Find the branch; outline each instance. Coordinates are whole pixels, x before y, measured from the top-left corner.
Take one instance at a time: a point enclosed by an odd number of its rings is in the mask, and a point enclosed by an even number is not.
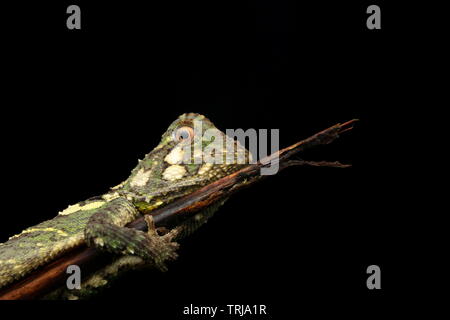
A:
[[[341,124],[337,124],[310,137],[272,154],[261,160],[257,164],[252,164],[234,173],[220,179],[208,185],[161,208],[156,209],[151,213],[157,226],[168,223],[180,215],[188,215],[197,212],[213,203],[231,195],[245,187],[249,186],[265,177],[260,175],[260,170],[274,163],[278,163],[280,170],[290,166],[305,165],[312,166],[345,168],[351,166],[335,162],[328,162],[322,161],[318,162],[299,160],[290,160],[292,156],[306,149],[320,145],[329,144],[339,137],[339,134],[352,129],[356,119]],[[61,257],[33,272],[23,279],[5,288],[0,291],[0,300],[34,299],[38,298],[63,284],[67,276],[66,271],[67,267],[74,264],[80,266],[85,273],[107,260],[107,255],[93,248],[89,248],[84,245],[66,253]],[[128,225],[128,227],[143,230],[147,227],[143,216]]]

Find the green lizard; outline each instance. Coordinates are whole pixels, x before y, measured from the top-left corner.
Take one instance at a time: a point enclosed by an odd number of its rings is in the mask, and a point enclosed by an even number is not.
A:
[[[231,141],[224,133],[216,129],[213,123],[202,115],[191,113],[182,115],[170,125],[156,148],[145,156],[132,171],[130,177],[104,194],[70,206],[61,212],[54,218],[24,230],[20,234],[12,236],[7,242],[0,244],[0,288],[5,286],[60,256],[67,251],[84,243],[99,249],[121,255],[124,259],[116,259],[116,269],[125,264],[139,264],[143,261],[148,262],[162,270],[166,270],[166,262],[175,259],[178,245],[173,239],[180,237],[180,228],[176,228],[162,235],[158,235],[150,218],[146,219],[149,226],[149,233],[125,227],[125,225],[139,217],[180,197],[188,194],[211,182],[242,168],[252,155],[236,141],[232,141],[234,147],[232,160],[222,164],[205,162],[203,151],[218,136],[212,137],[202,134],[211,128],[225,141]],[[206,221],[217,208],[211,208],[183,223],[181,229],[184,234],[191,232]],[[194,124],[201,124],[201,130],[194,129]],[[243,156],[245,161],[236,161]],[[228,150],[223,150],[224,157]]]

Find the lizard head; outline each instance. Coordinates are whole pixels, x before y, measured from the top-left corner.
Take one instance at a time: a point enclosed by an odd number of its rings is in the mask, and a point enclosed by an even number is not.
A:
[[[129,177],[122,185],[118,191],[134,202],[139,204],[141,211],[150,211],[175,199],[188,194],[205,185],[221,178],[248,165],[251,155],[241,144],[217,129],[211,121],[202,115],[193,113],[182,115],[172,123],[164,134],[158,146],[145,156],[134,169]]]

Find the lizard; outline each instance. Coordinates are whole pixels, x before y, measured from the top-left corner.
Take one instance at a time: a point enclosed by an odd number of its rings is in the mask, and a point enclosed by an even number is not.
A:
[[[161,234],[157,230],[149,213],[218,179],[242,168],[251,160],[252,154],[239,143],[221,131],[205,116],[194,113],[187,113],[180,116],[171,124],[163,135],[159,144],[140,161],[127,179],[100,196],[96,196],[69,206],[54,218],[24,230],[4,243],[0,243],[0,289],[22,278],[34,270],[52,261],[66,252],[83,244],[124,257],[116,260],[116,267],[127,263],[136,264],[148,263],[163,271],[167,270],[166,262],[176,259],[178,245],[177,240],[190,233],[206,222],[218,207],[214,205],[195,216],[190,218],[171,230]],[[223,156],[230,155],[225,162],[214,163],[205,161],[204,151],[215,139],[233,143],[234,149],[221,150]],[[128,223],[136,219],[144,214],[148,225],[149,233],[125,227]],[[214,136],[203,134],[208,130],[213,130]]]

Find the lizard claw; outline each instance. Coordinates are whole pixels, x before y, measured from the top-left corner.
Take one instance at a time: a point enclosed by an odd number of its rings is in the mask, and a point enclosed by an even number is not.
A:
[[[154,221],[154,220],[152,215],[145,215],[144,218],[146,222],[148,229],[147,234],[151,237],[153,237],[158,236],[158,235]]]
[[[180,228],[175,228],[160,237],[155,226],[154,220],[151,215],[145,215],[144,219],[147,223],[148,229],[147,235],[151,243],[151,250],[155,253],[154,260],[156,267],[162,271],[167,271],[167,268],[164,263],[167,260],[175,260],[178,256],[176,250],[180,245],[172,240],[181,232]]]
[[[181,233],[182,229],[182,225],[171,230],[162,236],[162,237],[167,239],[168,242],[171,242]]]

